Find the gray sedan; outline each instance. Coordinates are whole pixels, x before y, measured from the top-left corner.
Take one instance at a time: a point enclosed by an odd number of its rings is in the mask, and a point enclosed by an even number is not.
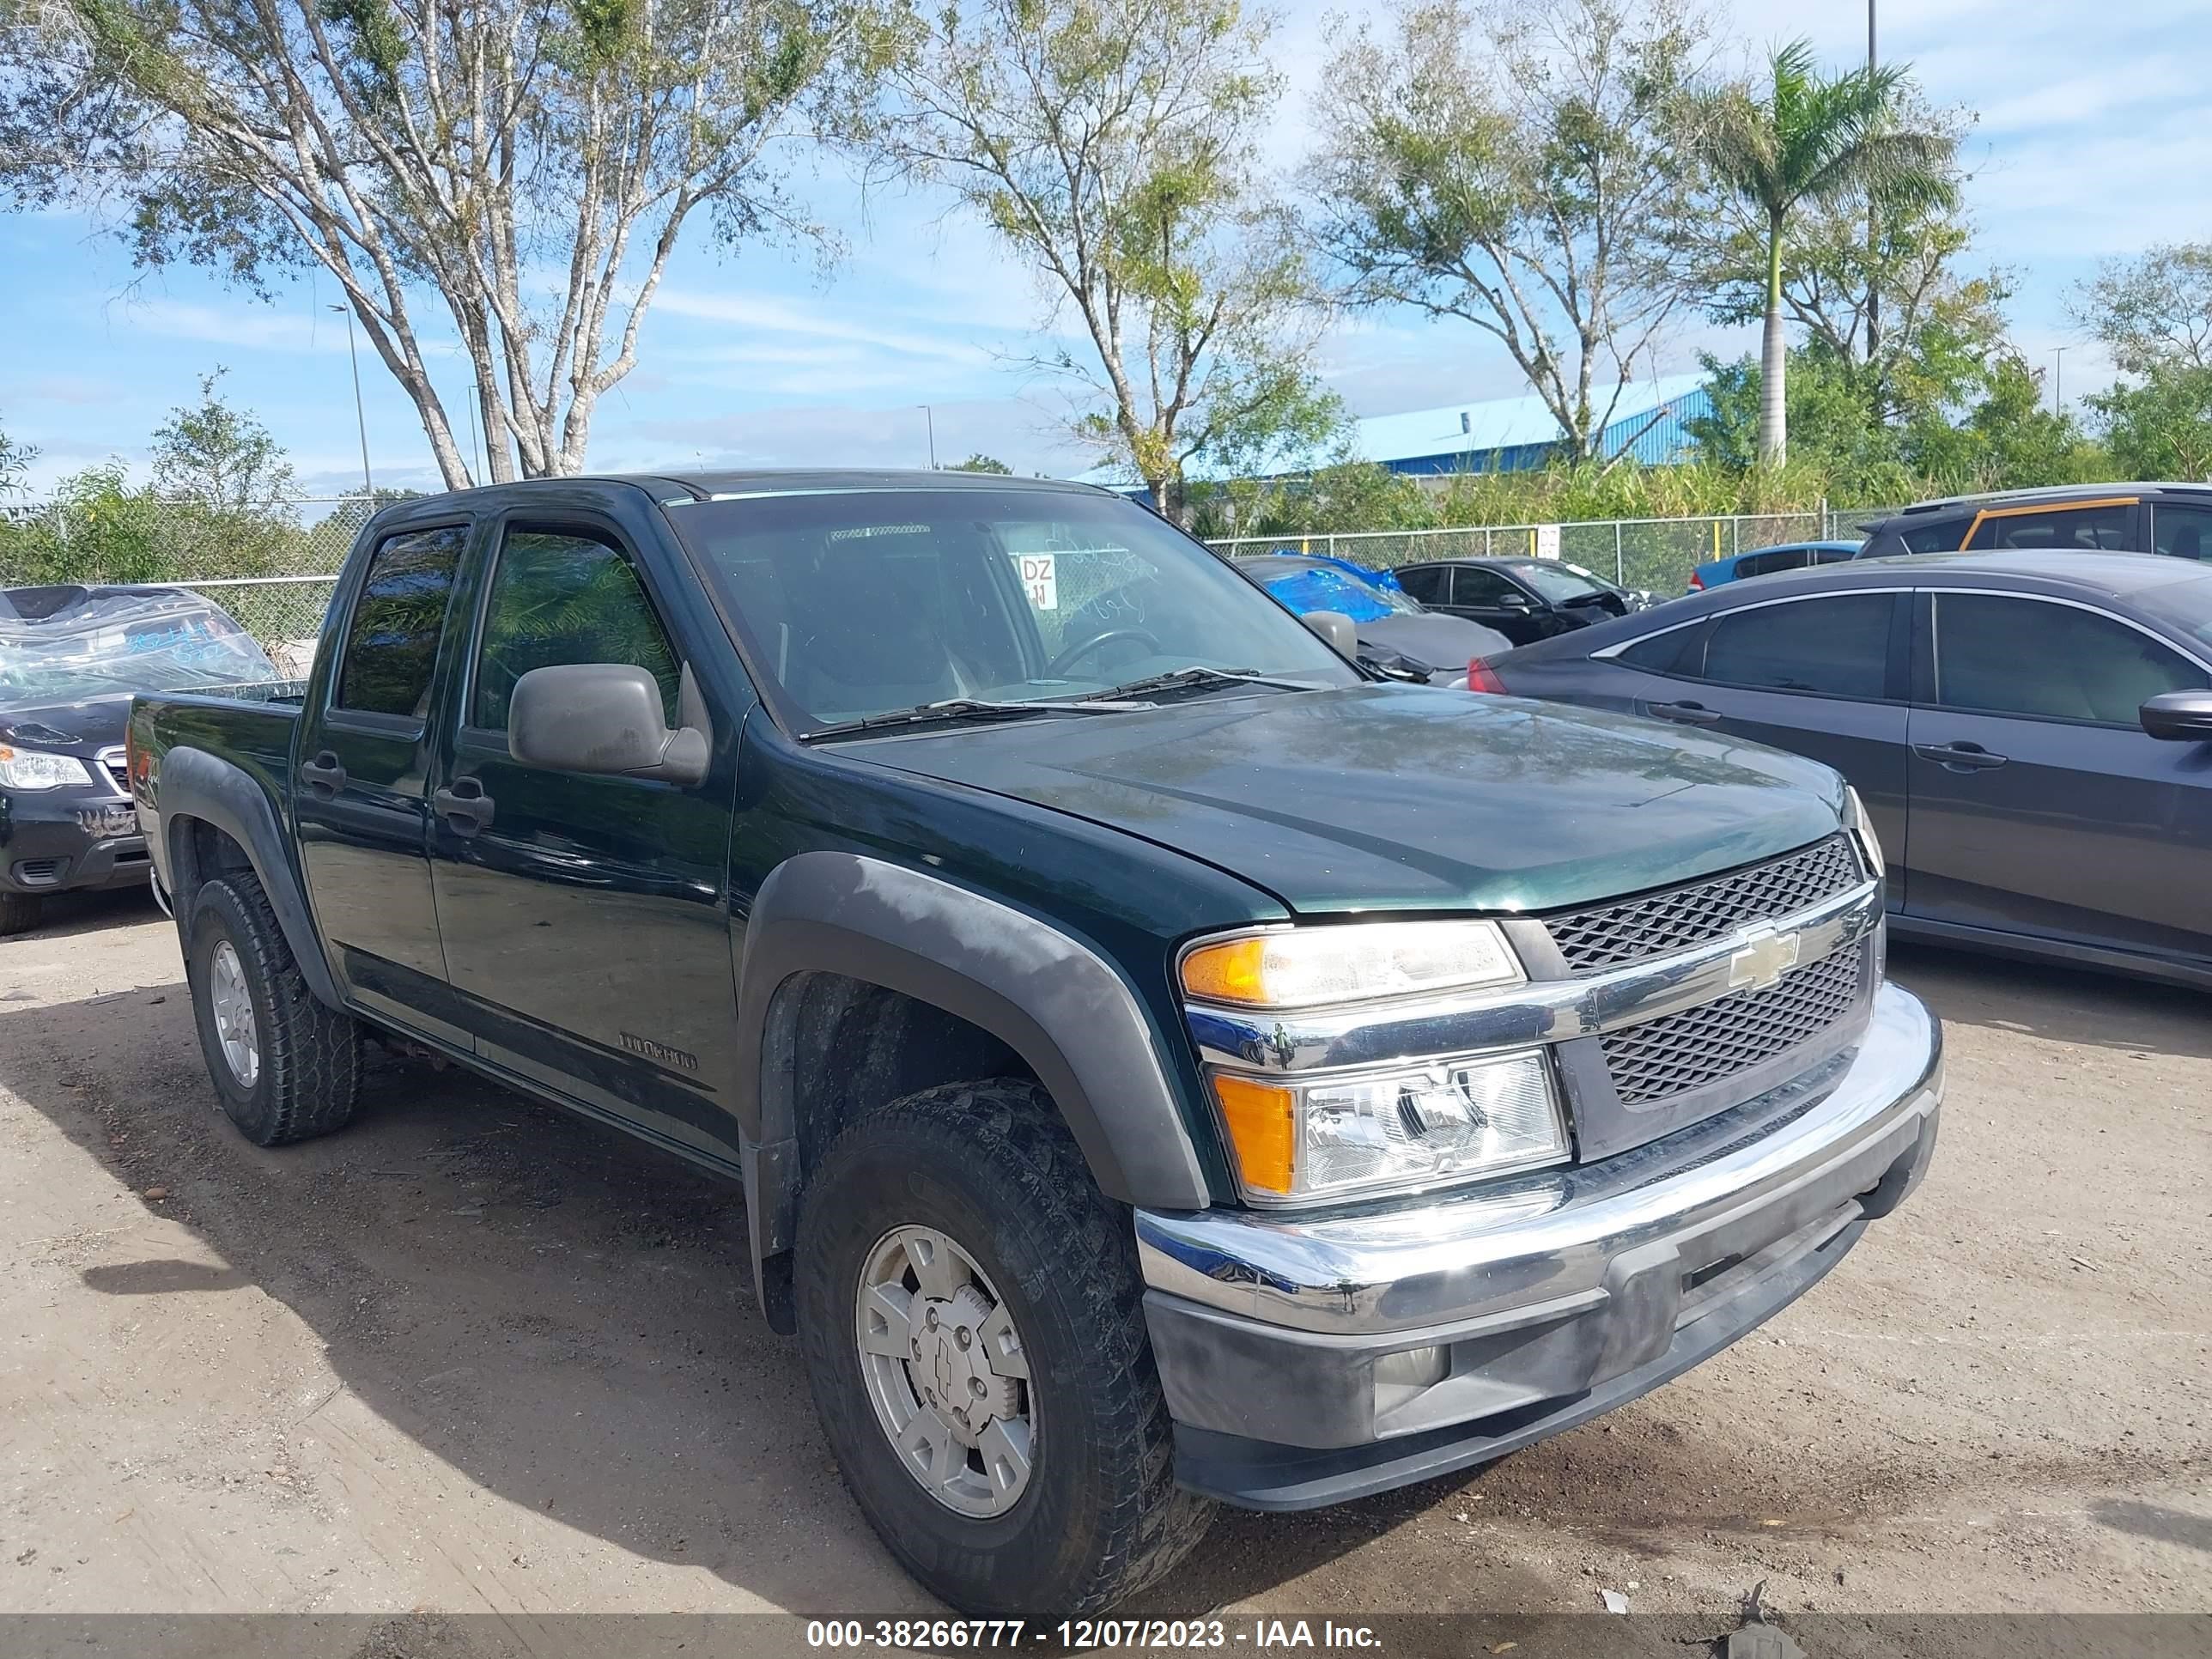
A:
[[[2212,987],[2212,570],[2163,557],[2012,552],[1852,562],[1740,583],[1524,647],[1485,664],[1477,688],[1634,713],[1794,750],[1832,764],[1858,788],[1889,857],[1887,902],[1894,933]]]

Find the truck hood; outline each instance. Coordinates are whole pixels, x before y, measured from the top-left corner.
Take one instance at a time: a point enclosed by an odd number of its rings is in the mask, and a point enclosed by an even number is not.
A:
[[[1805,846],[1838,828],[1843,781],[1826,766],[1771,749],[1598,712],[1513,698],[1419,687],[1367,685],[1328,691],[1218,697],[1126,714],[1061,718],[869,740],[846,748],[850,756],[1068,812],[1190,854],[1243,878],[1298,913],[1423,910],[1540,911],[1681,881]]]

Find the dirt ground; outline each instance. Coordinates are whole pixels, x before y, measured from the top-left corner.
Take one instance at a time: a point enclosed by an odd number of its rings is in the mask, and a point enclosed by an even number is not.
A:
[[[49,927],[0,951],[0,1613],[246,1612],[928,1613],[933,1607],[880,1549],[844,1492],[815,1427],[795,1346],[770,1334],[753,1311],[735,1194],[614,1135],[446,1069],[380,1057],[364,1117],[342,1135],[283,1152],[257,1152],[228,1129],[205,1082],[173,931],[135,894],[55,906]],[[2212,1608],[2212,1004],[2190,994],[1899,948],[1893,969],[1945,1018],[1952,1080],[1935,1171],[1916,1198],[1805,1299],[1736,1348],[1633,1407],[1475,1474],[1300,1517],[1229,1514],[1146,1612],[1595,1612],[1607,1588],[1649,1613],[1729,1611],[1762,1579],[1766,1604],[1793,1613],[2194,1611]]]

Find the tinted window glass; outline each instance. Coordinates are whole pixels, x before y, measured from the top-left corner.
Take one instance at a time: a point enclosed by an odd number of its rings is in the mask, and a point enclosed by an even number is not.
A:
[[[2153,506],[2153,547],[2160,554],[2199,559],[2212,552],[2212,508],[2169,506],[2162,503]]]
[[[396,534],[383,540],[374,550],[348,629],[336,708],[418,718],[425,716],[436,653],[455,573],[467,532],[460,526]]]
[[[1783,570],[1802,568],[1808,563],[1809,556],[1804,549],[1786,549],[1773,551],[1745,556],[1738,561],[1736,568],[1739,578],[1759,575]]]
[[[1706,646],[1702,678],[1730,684],[1796,690],[1843,697],[1873,699],[1884,696],[1893,595],[1872,593],[1844,595],[1761,606],[1721,614],[1715,622]]]
[[[492,731],[506,730],[514,687],[522,675],[538,667],[582,663],[622,663],[651,672],[662,690],[665,719],[674,723],[679,669],[674,654],[629,558],[611,540],[594,530],[509,529],[505,536],[493,578],[476,672],[471,725]]]
[[[1518,588],[1497,571],[1476,566],[1459,566],[1452,571],[1452,603],[1464,606],[1496,605],[1506,594],[1519,592]]]
[[[2005,549],[2074,550],[2117,550],[2127,547],[2131,505],[2065,508],[1984,519],[1971,540],[1972,550]]]
[[[1822,565],[1849,561],[1856,556],[1857,550],[1854,548],[1824,548],[1811,550],[1814,564]]]
[[[1431,604],[1444,602],[1444,569],[1435,567],[1400,569],[1397,574],[1400,583],[1404,591],[1418,600]]]
[[[2136,725],[2142,702],[2162,691],[2205,687],[2208,677],[2171,649],[2113,618],[2072,606],[2037,600],[1940,592],[1936,599],[1936,694],[1940,705],[1990,712]]]
[[[1699,639],[1702,631],[1695,626],[1678,628],[1644,639],[1618,653],[1619,660],[1650,672],[1663,673],[1674,672],[1686,648]]]
[[[1956,550],[1960,547],[1962,538],[1972,522],[1969,519],[1955,518],[1897,527],[1896,533],[1905,552],[1916,554]],[[1881,553],[1895,552],[1896,548],[1885,546],[1878,550]]]

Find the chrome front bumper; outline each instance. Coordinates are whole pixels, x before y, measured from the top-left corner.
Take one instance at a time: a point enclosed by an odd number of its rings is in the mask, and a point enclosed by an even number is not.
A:
[[[1182,1214],[1138,1210],[1135,1224],[1154,1349],[1179,1437],[1179,1474],[1188,1483],[1234,1501],[1280,1508],[1328,1502],[1478,1462],[1632,1398],[1718,1349],[1794,1298],[1918,1182],[1932,1150],[1942,1087],[1939,1027],[1915,997],[1884,984],[1862,1041],[1803,1075],[1709,1120],[1630,1152],[1407,1207],[1310,1219],[1223,1209]],[[1334,1472],[1317,1477],[1300,1449],[1358,1449],[1322,1460]]]

